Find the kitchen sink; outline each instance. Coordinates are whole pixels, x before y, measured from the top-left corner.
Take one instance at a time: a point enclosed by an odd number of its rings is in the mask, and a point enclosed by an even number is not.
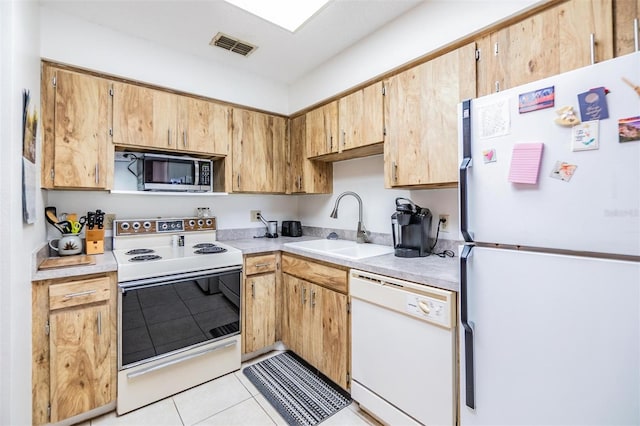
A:
[[[360,259],[387,254],[393,253],[394,249],[390,246],[366,243],[360,245],[354,241],[344,240],[334,240],[322,239],[320,240],[314,240],[289,243],[285,243],[284,246],[303,250],[315,253],[339,257],[349,259]]]

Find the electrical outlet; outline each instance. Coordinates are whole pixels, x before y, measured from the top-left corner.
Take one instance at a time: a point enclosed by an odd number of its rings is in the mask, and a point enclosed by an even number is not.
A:
[[[116,216],[115,214],[107,214],[105,215],[104,224],[104,229],[105,229],[109,230],[113,228],[113,221],[115,220]]]
[[[260,218],[258,217],[261,215],[261,211],[259,210],[251,210],[250,213],[250,221],[253,222],[261,222]]]
[[[440,232],[449,232],[449,215],[447,214],[440,214],[439,216],[439,220]]]

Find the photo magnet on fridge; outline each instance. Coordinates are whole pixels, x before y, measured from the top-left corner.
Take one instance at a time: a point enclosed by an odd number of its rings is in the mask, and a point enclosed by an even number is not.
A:
[[[572,151],[582,151],[599,149],[599,121],[587,121],[572,127]]]
[[[628,142],[640,142],[640,115],[635,117],[631,117],[618,120],[619,138],[619,143]]]
[[[580,107],[581,121],[587,121],[600,120],[609,118],[607,102],[605,97],[608,91],[605,87],[598,87],[577,95]]]
[[[555,98],[555,93],[554,86],[549,87],[521,94],[518,96],[519,106],[519,112],[520,114],[543,109],[549,108],[554,106]]]
[[[550,175],[550,177],[564,181],[569,182],[571,179],[578,165],[573,165],[565,162],[557,161]]]
[[[484,164],[495,162],[497,161],[496,152],[495,148],[491,148],[482,151],[483,159]]]

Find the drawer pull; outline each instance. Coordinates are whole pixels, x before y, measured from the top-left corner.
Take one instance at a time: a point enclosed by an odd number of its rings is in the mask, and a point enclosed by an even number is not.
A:
[[[311,292],[311,306],[314,307],[315,307],[316,302],[315,301],[316,292],[317,291],[313,290]]]
[[[254,265],[254,267],[261,268],[270,266],[272,264],[269,262],[267,263],[259,263]]]
[[[90,295],[96,293],[96,290],[94,289],[92,290],[90,290],[79,292],[67,294],[64,297],[64,299],[68,299]]]

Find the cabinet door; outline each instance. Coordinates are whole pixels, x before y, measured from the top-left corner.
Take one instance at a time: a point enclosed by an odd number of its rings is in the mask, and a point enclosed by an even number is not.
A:
[[[153,109],[154,105],[153,100],[154,91],[148,88],[122,83],[113,83],[113,143],[115,144],[148,147],[154,147],[154,118]]]
[[[319,352],[322,358],[319,362],[319,369],[328,377],[343,388],[347,389],[348,385],[347,377],[349,362],[349,323],[347,311],[347,296],[319,286],[315,286],[319,296],[321,321],[317,330],[319,336],[321,336],[321,349]]]
[[[179,150],[183,149],[184,141],[179,130],[178,117],[178,105],[179,97],[174,94],[158,90],[153,90],[152,98],[153,100],[153,147],[166,150]]]
[[[308,159],[305,153],[306,148],[305,144],[306,132],[306,115],[301,115],[290,120],[290,128],[289,147],[287,193],[327,194],[332,192],[333,163],[324,162]]]
[[[385,127],[387,133],[385,143],[385,183],[387,187],[417,186],[428,187],[445,187],[457,185],[458,168],[457,163],[457,105],[461,100],[475,96],[475,43],[463,47],[403,72],[392,77],[385,82],[386,91],[385,102]]]
[[[307,294],[307,289],[302,281],[288,274],[283,274],[283,301],[284,307],[282,321],[282,340],[285,345],[298,355],[304,358],[304,344],[303,340],[304,336],[303,332],[307,330],[303,319],[304,317]]]
[[[306,150],[307,158],[312,158],[332,153],[338,152],[338,102],[334,101],[306,113]]]
[[[481,96],[589,65],[593,54],[595,62],[600,62],[613,57],[612,0],[571,0],[543,11],[483,38],[479,41],[480,57],[478,64],[478,95]],[[592,33],[595,45],[591,44]]]
[[[53,131],[54,141],[53,186],[64,188],[107,188],[110,184],[108,180],[113,168],[113,163],[108,160],[113,158],[113,150],[109,142],[109,81],[91,76],[56,69],[54,125]]]
[[[108,303],[85,306],[53,311],[50,316],[50,364],[51,402],[51,424],[101,406],[111,402],[111,382],[112,358],[110,354],[110,319]]]
[[[189,97],[179,97],[179,110],[181,125],[178,144],[178,149],[196,153],[208,154],[227,155],[231,136],[230,108],[211,102]]]
[[[245,298],[246,303],[245,308],[245,353],[253,352],[270,345],[275,342],[276,306],[276,277],[275,273],[261,275],[248,276],[245,281],[246,285],[245,290],[246,291]]]
[[[233,192],[285,193],[285,169],[286,165],[285,148],[286,122],[284,118],[257,112],[239,109],[234,109],[233,116]]]
[[[365,88],[339,99],[339,117],[338,121],[340,128],[340,151],[356,148],[377,143],[382,143],[384,139],[383,130],[384,126],[383,111],[383,95],[382,82],[378,82]]]
[[[618,57],[635,51],[635,46],[640,35],[636,26],[640,17],[640,0],[613,0],[614,38],[614,55]]]

